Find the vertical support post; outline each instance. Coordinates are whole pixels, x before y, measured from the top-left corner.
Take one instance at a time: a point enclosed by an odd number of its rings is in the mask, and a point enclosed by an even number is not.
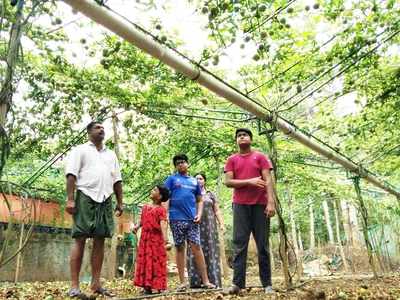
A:
[[[325,198],[322,202],[326,225],[328,234],[329,242],[330,245],[334,245],[334,239],[332,227],[330,219],[329,211],[329,207],[327,202]]]
[[[336,233],[337,242],[339,247],[340,253],[343,263],[344,268],[347,273],[349,269],[349,267],[347,261],[342,244],[340,236],[340,230],[338,212],[338,206],[335,199],[332,199],[333,201],[334,210]]]
[[[110,279],[115,278],[117,269],[117,246],[118,242],[117,240],[117,236],[119,233],[118,219],[114,216],[112,217],[114,218],[115,230],[113,237],[112,235],[111,242],[110,254],[109,263],[109,273]],[[114,146],[114,151],[118,159],[120,158],[119,146],[118,123],[117,115],[116,114],[113,110],[112,117],[113,138]]]
[[[374,257],[374,250],[369,238],[368,233],[368,212],[365,206],[365,204],[361,194],[360,182],[360,178],[361,177],[357,176],[352,178],[356,192],[361,214],[363,235],[364,237],[365,242],[369,260],[369,263],[371,267],[373,272],[374,278],[378,277],[376,265]]]
[[[220,229],[222,228],[218,227],[218,232],[220,248],[220,256],[222,267],[222,271],[224,279],[228,278],[229,272],[229,268],[226,257],[225,246],[225,241],[224,232]],[[220,165],[220,162],[217,156],[215,156],[216,166],[218,174],[217,185],[217,192],[216,190],[217,197],[220,202],[221,199],[221,191],[223,176],[223,170]],[[224,214],[221,210],[221,205],[220,208],[220,212],[222,216]]]
[[[21,265],[21,252],[23,251],[19,251],[17,255],[16,265],[14,282],[17,283],[19,278],[20,269]],[[18,249],[22,249],[24,230],[24,223],[22,220],[21,227],[19,242],[19,246]]]
[[[310,233],[310,242],[309,249],[312,251],[316,250],[315,249],[315,233],[314,216],[313,203],[310,203],[309,206],[309,215]]]
[[[273,170],[274,172],[272,177],[274,182],[274,190],[276,205],[276,211],[278,219],[279,227],[279,235],[280,239],[279,248],[279,252],[282,262],[282,269],[286,288],[290,288],[292,285],[292,277],[289,270],[289,260],[288,256],[289,244],[287,237],[286,230],[286,226],[282,216],[282,210],[281,206],[277,192],[276,187],[278,177],[277,162],[277,153],[274,141],[274,138],[272,134],[266,134],[267,139],[269,146],[270,152],[269,156],[272,162],[273,166]]]

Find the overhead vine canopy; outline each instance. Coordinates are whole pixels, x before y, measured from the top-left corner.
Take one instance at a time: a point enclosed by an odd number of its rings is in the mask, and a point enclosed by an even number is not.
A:
[[[338,151],[395,185],[399,185],[400,150],[398,125],[400,117],[399,83],[400,79],[399,48],[399,4],[395,1],[305,1],[187,1],[178,4],[174,1],[121,1],[106,1],[107,8],[113,10],[152,33],[159,41],[182,52],[251,97],[319,139],[328,143]],[[102,31],[86,18],[57,1],[44,3],[37,19],[24,29],[23,60],[19,67],[20,84],[12,108],[14,120],[9,124],[12,129],[12,166],[7,172],[9,178],[27,179],[32,171],[50,156],[62,152],[88,120],[104,110],[109,122],[112,111],[116,111],[120,120],[122,158],[128,191],[133,199],[140,199],[150,184],[171,172],[170,157],[177,152],[187,152],[194,158],[200,158],[192,169],[209,171],[214,181],[227,155],[235,150],[231,132],[235,126],[249,126],[257,130],[257,123],[249,115],[210,93],[112,34]],[[286,137],[278,135],[278,145],[282,174],[301,195],[320,194],[323,189],[334,189],[346,179],[344,173],[324,159],[318,157]],[[57,168],[38,180],[37,187],[47,186],[62,189],[62,172]],[[2,40],[7,41],[6,32],[11,24],[13,8],[6,3],[5,8],[9,15],[2,28]],[[266,151],[268,147],[263,138],[256,138],[256,146]]]

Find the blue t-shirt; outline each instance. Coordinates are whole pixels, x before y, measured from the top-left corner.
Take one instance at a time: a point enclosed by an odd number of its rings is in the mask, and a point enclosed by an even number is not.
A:
[[[165,186],[169,189],[170,193],[169,214],[169,220],[184,220],[189,221],[193,220],[196,214],[196,197],[201,194],[201,190],[196,178],[190,176],[186,176],[176,173],[167,178],[165,182]]]

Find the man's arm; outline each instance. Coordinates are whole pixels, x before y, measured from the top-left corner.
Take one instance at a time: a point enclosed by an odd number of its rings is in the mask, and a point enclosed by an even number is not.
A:
[[[75,176],[71,174],[67,174],[66,181],[67,199],[66,208],[65,208],[68,213],[70,214],[74,214],[76,211],[74,194],[76,185],[76,178]]]
[[[267,201],[267,205],[265,209],[265,213],[268,217],[272,217],[275,215],[276,205],[275,201],[274,184],[273,180],[272,175],[269,169],[263,169],[262,172],[262,177],[264,180],[266,184]]]
[[[117,201],[116,212],[116,216],[118,217],[122,215],[123,211],[123,199],[122,187],[122,183],[121,181],[117,181],[113,186],[113,189],[116,196]]]
[[[225,185],[228,187],[235,188],[239,188],[247,186],[250,186],[264,188],[266,187],[266,182],[260,177],[251,178],[247,179],[234,179],[234,176],[233,171],[227,171],[225,174]]]
[[[196,215],[194,221],[195,223],[199,223],[201,220],[202,215],[203,211],[203,200],[201,195],[197,195],[199,196],[196,196]]]

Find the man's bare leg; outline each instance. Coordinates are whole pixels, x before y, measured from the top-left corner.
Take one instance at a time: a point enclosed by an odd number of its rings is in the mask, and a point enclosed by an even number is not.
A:
[[[94,292],[100,288],[101,288],[100,278],[102,267],[104,255],[104,238],[94,238],[93,241],[93,247],[91,257],[92,278],[91,283],[91,288]]]
[[[79,289],[79,276],[82,264],[83,257],[84,253],[86,238],[74,238],[74,243],[71,250],[70,261],[71,283],[71,288],[75,289]]]

